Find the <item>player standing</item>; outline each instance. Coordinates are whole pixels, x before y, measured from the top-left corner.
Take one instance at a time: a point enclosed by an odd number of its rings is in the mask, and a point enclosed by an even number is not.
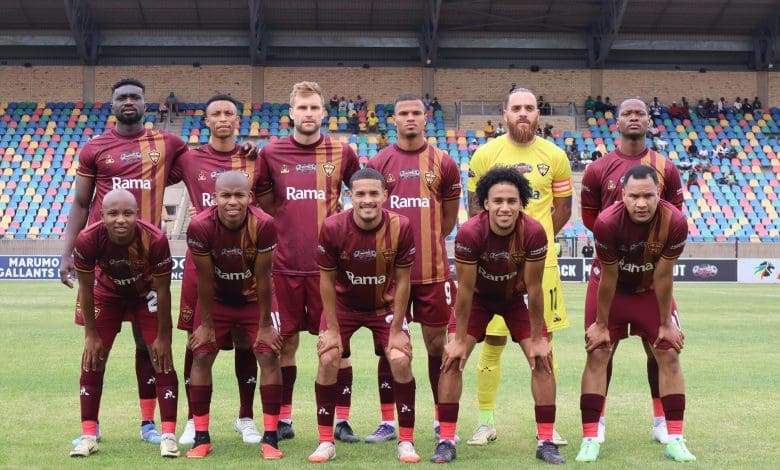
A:
[[[620,104],[618,114],[617,125],[621,134],[620,147],[587,166],[582,180],[581,203],[582,220],[585,226],[592,231],[598,214],[613,204],[622,201],[623,175],[632,167],[639,164],[646,165],[656,169],[660,196],[681,211],[683,206],[683,194],[680,175],[677,168],[672,162],[647,147],[646,139],[647,131],[651,119],[644,102],[637,99],[629,99]],[[652,352],[650,343],[643,339],[642,343],[647,356],[647,375],[651,393],[654,421],[652,431],[652,435],[655,440],[664,444],[668,444],[668,434],[659,391],[658,365]],[[599,420],[598,442],[603,442],[605,437],[605,426],[604,409]],[[607,370],[607,390],[611,379],[612,357]],[[620,339],[615,337],[612,349],[613,358]]]
[[[76,179],[74,200],[68,216],[60,267],[60,278],[65,285],[72,287],[72,275],[74,271],[73,250],[77,236],[87,223],[99,222],[101,215],[101,204],[105,194],[114,189],[126,189],[135,196],[138,208],[138,218],[156,227],[161,225],[164,190],[171,169],[176,159],[187,150],[187,145],[178,137],[165,131],[145,130],[142,121],[146,105],[144,96],[145,86],[138,80],[128,78],[119,81],[112,86],[112,113],[116,118],[116,127],[86,143],[79,152],[79,165]],[[160,435],[154,423],[156,397],[155,369],[149,359],[144,340],[138,327],[133,324],[133,333],[136,345],[135,365],[141,414],[141,439],[154,444],[160,444]],[[78,309],[79,304],[77,299],[76,324],[84,324]],[[101,435],[98,429],[97,436],[99,441]],[[79,444],[77,437],[72,444]]]
[[[527,178],[533,191],[525,212],[541,223],[545,230],[549,247],[554,246],[554,237],[563,227],[571,216],[572,187],[571,170],[565,152],[550,142],[535,135],[539,120],[539,111],[535,95],[527,89],[515,88],[509,94],[504,113],[508,133],[480,147],[471,159],[468,183],[469,199],[469,215],[474,216],[482,211],[482,201],[477,200],[474,192],[481,176],[495,165],[505,165],[513,167]],[[501,316],[496,315],[488,326],[477,367],[477,385],[480,414],[478,426],[468,445],[485,445],[497,437],[494,421],[494,410],[500,375],[500,360],[509,332]],[[551,249],[547,253],[542,288],[543,293],[545,322],[551,347],[554,332],[569,327],[558,269],[556,251]],[[559,445],[566,445],[566,441],[555,430],[553,442]],[[553,369],[557,374],[557,361],[553,354]]]
[[[405,217],[382,209],[387,193],[382,175],[375,170],[367,168],[354,173],[350,181],[350,196],[354,205],[352,209],[326,219],[320,232],[317,260],[321,271],[320,286],[323,308],[318,345],[319,366],[315,386],[320,446],[308,457],[310,462],[323,463],[335,458],[333,423],[339,388],[337,377],[340,360],[350,356],[349,340],[355,331],[364,326],[372,330],[375,346],[388,357],[394,380],[394,393],[400,432],[397,454],[402,463],[417,463],[420,459],[414,448],[415,384],[411,366],[412,355],[405,315],[410,289],[410,269],[415,257],[414,238],[411,225]]]
[[[278,246],[275,252],[273,266],[274,293],[278,303],[282,338],[281,367],[283,388],[279,432],[281,438],[291,438],[295,435],[292,426],[292,397],[297,374],[295,355],[298,347],[300,331],[308,331],[315,336],[318,332],[322,306],[319,290],[319,270],[316,264],[317,241],[320,228],[325,218],[339,212],[342,187],[359,167],[357,156],[349,146],[331,139],[320,131],[325,112],[322,91],[316,82],[302,82],[294,84],[290,99],[290,117],[295,125],[292,135],[267,145],[260,151],[266,177],[259,201],[263,210],[273,215],[278,237]],[[348,423],[352,384],[352,367],[346,359],[339,371],[340,394],[337,405],[337,438],[349,442],[359,441]]]
[[[256,195],[262,167],[259,160],[249,160],[243,148],[236,144],[234,135],[239,123],[237,103],[230,95],[218,94],[211,97],[206,103],[205,122],[211,133],[210,143],[190,150],[179,158],[174,165],[169,178],[173,181],[184,181],[193,207],[198,214],[214,205],[215,182],[218,177],[226,171],[241,171],[247,175]],[[228,344],[235,343],[235,371],[238,384],[240,407],[234,427],[246,443],[260,443],[262,438],[253,419],[253,405],[257,374],[257,364],[251,341],[244,335],[239,335],[228,340]],[[179,314],[178,328],[192,334],[194,314],[197,303],[197,274],[191,251],[187,250],[185,258]],[[185,445],[194,444],[195,428],[190,409],[187,423],[178,443]],[[192,351],[188,348],[185,353],[184,374],[185,389],[189,398],[190,372],[192,365]]]
[[[496,313],[504,318],[513,340],[519,344],[531,367],[531,388],[534,399],[538,441],[535,457],[551,464],[559,464],[565,461],[552,441],[556,413],[555,396],[555,379],[552,373],[552,352],[548,342],[543,312],[544,306],[542,287],[548,244],[547,236],[542,225],[523,211],[533,194],[527,179],[513,169],[506,167],[495,167],[483,175],[476,187],[476,197],[482,202],[483,211],[462,225],[456,237],[455,246],[456,268],[459,285],[454,314],[450,323],[451,340],[445,348],[442,373],[439,385],[440,402],[441,436],[431,460],[436,463],[448,463],[456,458],[455,433],[462,387],[462,371],[476,343],[483,340],[489,323]]]
[[[271,321],[271,263],[276,242],[276,234],[271,217],[250,205],[255,200],[247,176],[241,171],[230,171],[218,176],[215,185],[214,201],[216,206],[203,211],[191,221],[187,233],[187,241],[196,267],[198,300],[193,323],[193,331],[188,343],[193,352],[193,364],[191,373],[190,402],[196,432],[192,449],[187,454],[187,458],[204,458],[212,450],[208,431],[212,384],[211,369],[218,352],[218,348],[234,331],[244,344],[250,343],[261,369],[261,399],[263,407],[265,433],[262,439],[262,454],[265,459],[277,459],[283,457],[277,443],[277,427],[281,397],[281,378],[278,355],[281,341]]]
[[[585,315],[587,359],[582,378],[581,406],[583,439],[576,461],[589,462],[597,460],[600,452],[598,433],[599,416],[604,406],[607,382],[607,369],[611,356],[612,341],[637,334],[650,343],[658,365],[661,400],[667,423],[668,439],[664,455],[676,461],[695,461],[696,457],[687,450],[683,436],[683,419],[685,407],[685,386],[678,355],[685,340],[679,325],[672,293],[674,265],[684,248],[688,229],[686,218],[670,203],[660,199],[656,168],[638,165],[628,170],[623,178],[622,201],[603,210],[593,226],[597,255],[592,268],[586,296]]]
[[[80,394],[82,433],[71,453],[71,457],[86,457],[98,450],[98,415],[106,364],[114,340],[124,318],[128,315],[141,332],[150,361],[154,364],[154,389],[160,408],[163,433],[160,442],[160,452],[163,457],[178,457],[180,453],[175,438],[177,407],[178,381],[173,365],[171,349],[171,316],[170,287],[172,260],[167,239],[160,229],[139,219],[137,203],[133,194],[123,189],[115,189],[107,193],[101,200],[101,221],[91,225],[79,233],[73,250],[75,267],[79,274],[79,308],[83,318],[85,340],[80,381]]]
[[[367,167],[376,169],[384,176],[389,196],[384,207],[407,217],[414,228],[416,255],[412,269],[410,301],[413,305],[413,316],[411,308],[407,308],[407,317],[421,324],[423,338],[428,354],[428,374],[435,405],[438,405],[438,384],[447,325],[457,290],[451,278],[444,237],[452,231],[456,222],[461,188],[460,174],[456,164],[445,152],[427,144],[424,131],[426,122],[424,104],[416,94],[403,94],[396,100],[394,116],[398,134],[398,143],[384,149],[368,162]],[[366,442],[377,442],[395,439],[393,381],[389,363],[385,355],[381,353],[378,368],[378,382],[382,419],[377,431],[366,437]],[[439,435],[439,423],[436,415],[434,425],[435,435]]]

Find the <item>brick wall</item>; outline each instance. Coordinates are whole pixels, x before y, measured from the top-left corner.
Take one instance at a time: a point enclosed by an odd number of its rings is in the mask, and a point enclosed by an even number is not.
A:
[[[83,94],[82,66],[35,66],[27,68],[20,66],[0,66],[0,101],[17,101],[32,102],[43,101],[81,101]]]
[[[768,74],[768,87],[769,105],[773,106],[777,106],[780,101],[780,73],[773,72]]]
[[[716,102],[722,95],[730,105],[736,97],[748,97],[751,101],[757,94],[756,72],[737,72],[709,71],[705,73],[701,73],[694,71],[649,71],[627,70],[603,70],[603,96],[609,96],[615,105],[628,98],[639,97],[648,103],[656,95],[661,103],[668,105],[674,100],[678,101],[684,95],[692,105],[699,99],[709,97]]]

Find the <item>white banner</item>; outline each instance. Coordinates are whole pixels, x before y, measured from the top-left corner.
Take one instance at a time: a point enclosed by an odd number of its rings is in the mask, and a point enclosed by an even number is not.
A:
[[[757,283],[780,284],[780,258],[743,258],[738,260],[738,282],[743,283]]]

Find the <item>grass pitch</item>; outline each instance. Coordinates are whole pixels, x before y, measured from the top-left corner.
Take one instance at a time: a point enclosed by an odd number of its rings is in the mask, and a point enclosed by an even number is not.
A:
[[[239,405],[231,352],[222,352],[215,365],[211,428],[214,451],[203,463],[183,459],[162,461],[157,447],[138,441],[139,417],[133,363],[133,341],[127,324],[115,343],[107,370],[100,417],[104,439],[98,453],[82,461],[68,457],[70,439],[79,433],[78,377],[83,338],[81,329],[72,324],[75,293],[54,282],[5,282],[0,283],[0,339],[4,361],[0,374],[0,411],[4,419],[4,443],[0,448],[0,468],[136,468],[153,465],[170,467],[199,466],[234,468],[261,465],[265,468],[296,468],[308,465],[306,458],[317,444],[313,383],[317,365],[312,337],[302,337],[294,405],[295,440],[280,443],[286,457],[278,462],[262,461],[258,446],[244,445],[231,427]],[[777,400],[780,357],[777,333],[780,329],[780,287],[767,285],[707,284],[677,284],[675,293],[686,335],[686,346],[681,359],[687,382],[686,439],[699,461],[685,468],[777,468],[780,410]],[[663,447],[650,441],[651,409],[646,379],[644,354],[637,338],[621,342],[607,404],[607,439],[595,468],[669,468],[675,464],[663,458]],[[450,467],[503,469],[544,465],[534,459],[534,424],[527,363],[516,346],[510,345],[504,354],[497,412],[498,441],[482,449],[459,444],[458,458]],[[580,439],[579,384],[584,358],[582,322],[585,284],[565,284],[564,293],[572,327],[556,334],[556,350],[560,365],[557,429],[572,443],[561,451],[573,466]],[[361,437],[373,431],[380,420],[375,376],[376,364],[368,331],[360,331],[353,340],[354,389],[351,423]],[[417,327],[412,328],[417,386],[416,445],[425,465],[435,446],[432,430],[432,405],[424,347]],[[331,468],[399,468],[393,443],[338,445],[338,458],[327,466]],[[458,434],[466,441],[477,423],[475,368],[478,345],[465,371]],[[174,353],[181,368],[185,338],[183,332],[175,332]],[[183,388],[180,392],[180,431],[186,411]],[[179,285],[174,284],[174,299],[178,299]],[[260,417],[258,398],[254,412]]]

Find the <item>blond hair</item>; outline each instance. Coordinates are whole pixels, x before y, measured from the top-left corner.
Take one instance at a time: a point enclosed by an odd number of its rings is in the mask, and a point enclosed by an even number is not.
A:
[[[317,82],[309,81],[302,81],[294,84],[292,91],[290,95],[290,105],[292,106],[295,98],[300,95],[301,96],[309,96],[314,94],[319,95],[321,103],[324,104],[324,100],[321,88]]]

